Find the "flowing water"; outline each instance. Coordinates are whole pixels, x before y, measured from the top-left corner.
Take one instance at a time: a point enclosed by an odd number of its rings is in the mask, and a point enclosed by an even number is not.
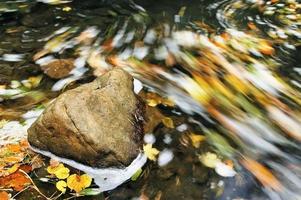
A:
[[[169,129],[160,125],[149,137],[155,136],[156,141],[153,145],[161,151],[173,156],[172,161],[163,167],[158,162],[148,162],[140,179],[134,182],[129,182],[112,191],[103,193],[109,199],[173,199],[301,199],[301,170],[300,166],[301,116],[301,81],[300,50],[301,38],[301,3],[294,0],[222,0],[193,0],[189,1],[179,0],[139,0],[135,1],[101,0],[74,1],[44,0],[39,1],[21,0],[19,1],[0,1],[0,83],[7,86],[1,92],[1,118],[9,120],[20,120],[21,114],[55,97],[64,90],[92,80],[113,67],[122,67],[143,83],[148,105],[156,104],[163,114],[172,118],[176,128]],[[53,79],[45,75],[40,66],[54,59],[74,59],[75,67],[67,78]],[[209,156],[218,155],[223,167],[209,168],[205,166]],[[192,132],[206,137],[205,142],[200,146],[193,143]],[[172,101],[176,105],[160,104],[155,93]],[[35,87],[33,79],[28,77],[39,77],[39,84]]]

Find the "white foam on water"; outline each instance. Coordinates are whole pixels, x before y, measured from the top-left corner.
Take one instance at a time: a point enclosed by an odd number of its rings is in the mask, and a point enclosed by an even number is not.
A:
[[[118,168],[93,168],[69,159],[59,157],[50,152],[45,151],[37,149],[38,148],[31,147],[33,151],[56,160],[63,163],[80,170],[83,171],[93,178],[95,183],[99,186],[101,192],[110,190],[114,189],[132,177],[137,171],[138,170],[143,167],[147,160],[147,157],[142,153],[139,154],[132,162],[128,167],[122,169]]]

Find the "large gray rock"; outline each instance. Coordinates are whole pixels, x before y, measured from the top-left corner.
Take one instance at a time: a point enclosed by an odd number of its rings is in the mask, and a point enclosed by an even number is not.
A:
[[[58,156],[71,159],[93,167],[123,167],[129,165],[134,158],[138,155],[141,148],[143,137],[143,128],[145,107],[143,103],[133,91],[133,78],[127,73],[121,69],[115,68],[92,82],[78,87],[62,94],[52,103],[46,109],[33,125],[28,129],[28,138],[29,142],[32,146],[41,150],[49,151]]]

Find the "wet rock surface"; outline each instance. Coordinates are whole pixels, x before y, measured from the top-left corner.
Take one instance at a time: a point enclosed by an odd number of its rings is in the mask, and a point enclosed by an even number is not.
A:
[[[92,82],[68,91],[59,96],[54,102],[48,106],[44,112],[32,126],[28,131],[28,139],[31,145],[39,149],[49,151],[60,157],[69,158],[82,163],[95,167],[124,167],[130,164],[133,159],[138,155],[142,144],[144,116],[144,104],[133,91],[133,78],[127,73],[120,69],[115,69],[103,75]]]

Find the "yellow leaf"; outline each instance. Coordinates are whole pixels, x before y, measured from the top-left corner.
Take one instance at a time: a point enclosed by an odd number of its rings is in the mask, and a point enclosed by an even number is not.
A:
[[[67,179],[67,185],[70,189],[76,191],[74,192],[78,193],[84,189],[90,186],[92,181],[92,179],[89,175],[85,174],[81,175],[73,174],[74,175],[70,175]]]
[[[1,165],[0,169],[0,177],[5,176],[7,176],[15,172],[19,169],[20,165],[21,164],[16,163],[18,164],[15,164],[11,167],[7,169],[2,167]]]
[[[1,119],[3,120],[0,120],[0,129],[4,127],[4,125],[8,123],[9,122],[5,119]]]
[[[65,181],[61,180],[56,183],[56,188],[63,193],[67,192],[66,191],[67,183]]]
[[[201,143],[201,142],[205,140],[205,136],[192,133],[190,133],[189,136],[191,140],[192,144],[195,148],[199,148]]]
[[[62,10],[66,12],[68,12],[72,10],[72,8],[68,6],[66,8],[65,6]]]
[[[174,128],[174,124],[172,119],[168,117],[166,117],[162,119],[163,124],[168,128]]]
[[[62,179],[64,179],[68,177],[69,175],[70,170],[63,165],[64,164],[60,164],[57,166],[51,166],[47,167],[47,172],[51,174],[54,174],[57,178]]]
[[[153,99],[147,99],[147,103],[149,106],[154,107],[158,105],[159,103],[157,100]]]
[[[40,83],[43,77],[44,76],[40,75],[38,76],[33,76],[28,78],[28,80],[31,84],[31,85],[33,88],[37,87]]]
[[[217,156],[216,154],[209,152],[208,152],[204,154],[199,156],[200,161],[206,166],[210,168],[215,168],[217,163],[221,162],[221,161]]]
[[[151,161],[155,161],[156,160],[156,156],[158,155],[160,151],[157,149],[152,147],[152,144],[147,144],[143,146],[143,148],[144,152],[148,159],[153,160]]]

